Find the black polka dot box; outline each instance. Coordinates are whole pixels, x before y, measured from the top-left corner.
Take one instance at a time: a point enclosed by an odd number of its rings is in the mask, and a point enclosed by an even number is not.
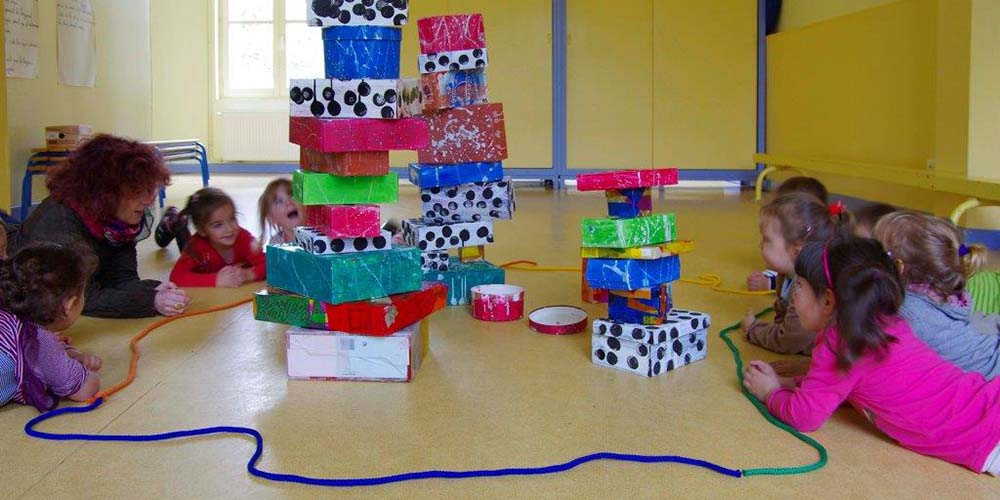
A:
[[[297,117],[335,118],[395,119],[399,117],[399,80],[391,79],[361,79],[349,80],[327,79],[293,79],[290,83],[289,97],[290,101],[290,115]]]
[[[486,219],[511,219],[515,208],[513,184],[509,177],[497,182],[480,182],[455,186],[437,187],[421,190],[421,199],[424,222],[435,224],[458,222],[476,222]]]
[[[487,48],[475,48],[470,49],[424,54],[418,55],[419,70],[421,74],[428,74],[442,72],[478,69],[483,69],[487,67],[488,63]]]
[[[422,252],[444,250],[461,247],[482,245],[494,243],[494,236],[492,218],[476,222],[467,222],[437,225],[426,224],[419,219],[404,219],[402,223],[403,239],[407,245],[416,247]]]
[[[711,320],[708,314],[674,308],[662,325],[646,325],[614,322],[606,319],[595,320],[593,324],[592,347],[592,359],[593,363],[649,377],[653,377],[691,363],[705,359],[707,352],[707,335]]]
[[[408,23],[408,0],[306,0],[307,8],[307,25],[317,27],[342,26],[402,26]]]
[[[422,269],[425,273],[432,272],[445,272],[449,271],[450,254],[446,251],[433,251],[429,252],[421,252],[421,265]]]
[[[380,236],[372,238],[331,238],[317,228],[305,226],[295,227],[296,244],[308,252],[315,255],[326,255],[386,250],[391,249],[391,232],[382,229]]]

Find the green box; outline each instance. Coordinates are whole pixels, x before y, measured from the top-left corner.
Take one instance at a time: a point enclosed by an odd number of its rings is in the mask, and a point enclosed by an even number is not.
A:
[[[377,298],[421,289],[423,278],[419,250],[411,247],[396,247],[388,250],[342,254],[314,255],[293,244],[267,247],[267,285],[332,304]]]
[[[315,329],[327,329],[327,316],[322,302],[310,298],[273,288],[259,290],[254,296],[253,308],[254,316],[256,320]]]
[[[293,175],[293,197],[302,205],[382,204],[397,203],[399,189],[398,174],[392,173],[382,176],[338,176],[325,173],[309,172],[298,170]]]
[[[445,283],[448,287],[448,306],[467,305],[471,303],[471,287],[488,284],[505,284],[505,270],[485,261],[479,261],[463,263],[456,257],[451,257],[449,263],[449,270],[445,272],[432,271],[424,274],[424,280],[429,281],[436,281]]]
[[[676,229],[675,216],[672,212],[668,214],[654,214],[649,216],[625,219],[593,218],[584,218],[581,224],[582,247],[623,248],[654,245],[672,241],[676,238]]]

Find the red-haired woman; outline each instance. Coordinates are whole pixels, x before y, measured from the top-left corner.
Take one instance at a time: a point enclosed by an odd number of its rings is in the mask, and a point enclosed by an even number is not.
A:
[[[153,218],[150,209],[160,188],[169,182],[170,174],[154,148],[141,143],[108,135],[99,135],[79,148],[63,165],[53,168],[48,174],[46,183],[50,194],[27,218],[11,242],[11,253],[35,240],[67,244],[91,253],[98,263],[97,269],[87,282],[83,314],[97,317],[128,318],[153,316],[158,313],[169,316],[183,313],[190,300],[187,294],[172,284],[140,279],[137,270],[136,243],[150,235]]]

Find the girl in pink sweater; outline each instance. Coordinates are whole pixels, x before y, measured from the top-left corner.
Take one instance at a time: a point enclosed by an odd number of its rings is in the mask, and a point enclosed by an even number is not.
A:
[[[800,382],[779,378],[767,362],[753,361],[744,370],[744,383],[748,390],[765,403],[772,414],[797,430],[809,432],[818,429],[845,400],[867,417],[873,425],[908,449],[993,475],[1000,475],[1000,378],[987,382],[980,373],[966,372],[945,360],[918,339],[898,313],[905,292],[896,266],[878,241],[851,237],[826,246],[813,243],[802,250],[796,262],[795,301],[803,327],[819,331],[808,372]]]

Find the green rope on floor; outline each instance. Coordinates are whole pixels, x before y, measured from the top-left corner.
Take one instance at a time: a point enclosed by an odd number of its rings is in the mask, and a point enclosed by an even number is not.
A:
[[[803,434],[782,422],[769,413],[765,405],[747,390],[743,384],[743,362],[740,352],[733,342],[729,337],[729,333],[740,328],[741,324],[737,323],[722,330],[720,336],[732,353],[741,390],[746,398],[751,402],[768,422],[781,429],[818,451],[819,459],[815,462],[806,466],[788,467],[771,467],[747,469],[742,470],[743,476],[768,475],[793,475],[802,474],[818,470],[826,465],[828,460],[827,450],[818,442],[810,437]],[[767,308],[756,314],[758,318],[773,311],[773,308]]]

